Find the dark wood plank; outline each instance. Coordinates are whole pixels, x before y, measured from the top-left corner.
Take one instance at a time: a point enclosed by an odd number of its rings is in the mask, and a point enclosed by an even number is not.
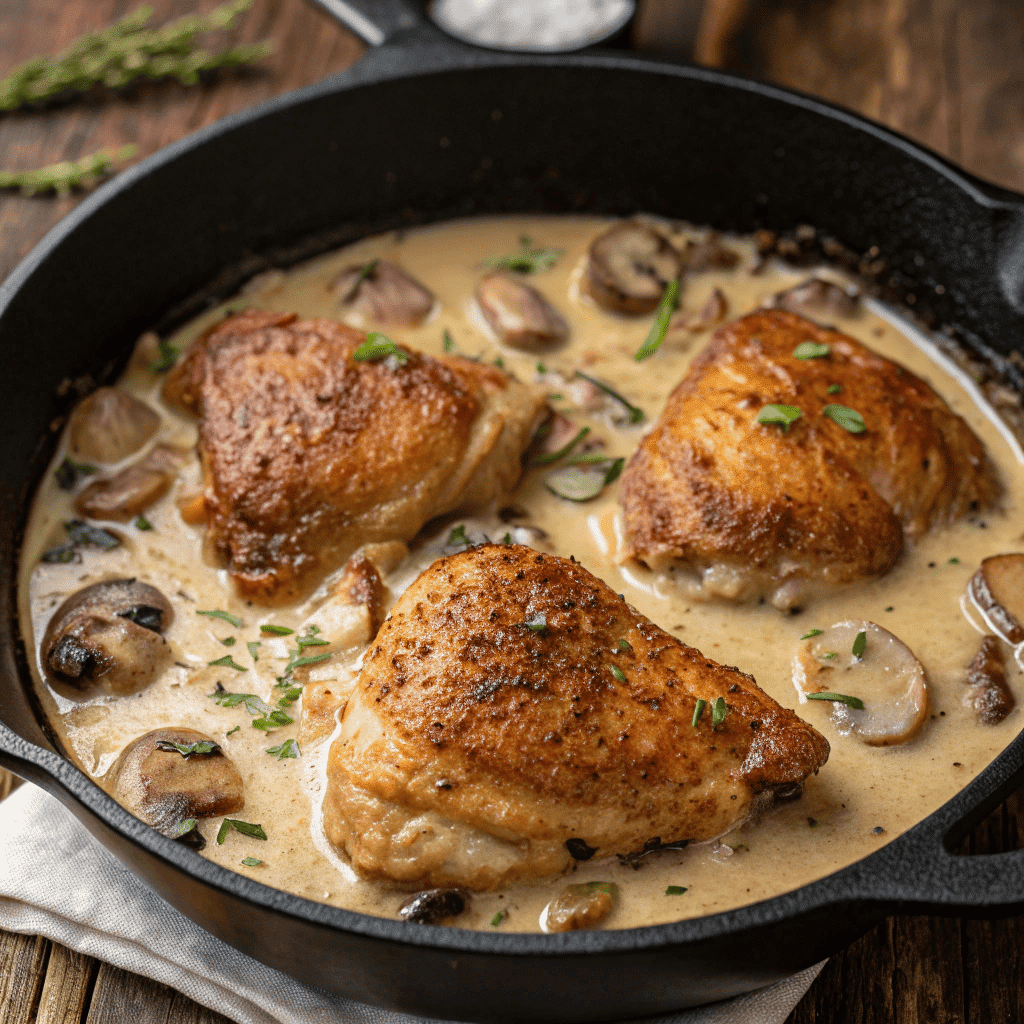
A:
[[[167,986],[141,976],[130,973],[105,963],[100,966],[88,1011],[83,1024],[109,1024],[129,1021],[133,1024],[227,1024],[228,1018],[203,1007]]]
[[[6,1024],[29,1024],[34,1020],[50,945],[49,941],[39,936],[26,936],[0,930],[0,1018]]]
[[[99,962],[85,955],[68,949],[56,943],[52,943],[34,1024],[80,1024],[89,1001],[99,968]]]

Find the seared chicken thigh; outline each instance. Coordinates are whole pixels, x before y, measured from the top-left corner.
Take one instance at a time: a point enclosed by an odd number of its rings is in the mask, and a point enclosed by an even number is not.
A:
[[[671,843],[708,840],[726,832],[776,795],[791,795],[828,759],[828,743],[814,729],[761,691],[750,676],[717,664],[663,631],[576,562],[516,545],[485,545],[434,562],[403,594],[370,647],[329,754],[324,812],[325,833],[363,875],[415,886],[456,884],[484,890],[515,879],[562,872],[573,857],[627,855]],[[696,721],[697,701],[707,702]]]
[[[459,508],[484,505],[517,483],[521,454],[528,443],[542,402],[514,377],[494,367],[453,356],[434,358],[402,349],[386,358],[352,358],[365,336],[350,327],[329,320],[300,320],[294,315],[251,310],[224,321],[198,342],[166,384],[164,398],[200,415],[200,450],[207,481],[199,516],[207,521],[207,555],[229,570],[242,596],[262,604],[289,603],[305,594],[363,543],[412,538],[428,519]]]
[[[911,538],[995,503],[1001,489],[980,439],[922,379],[843,334],[820,327],[791,312],[772,310],[752,314],[719,330],[671,396],[654,430],[645,438],[623,474],[621,500],[632,554],[652,568],[686,567],[698,576],[694,594],[740,600],[769,596],[781,608],[800,604],[816,586],[842,584],[884,575],[903,551],[905,533]],[[759,414],[772,404],[800,411],[791,424],[758,421]],[[863,429],[843,409],[863,417]]]

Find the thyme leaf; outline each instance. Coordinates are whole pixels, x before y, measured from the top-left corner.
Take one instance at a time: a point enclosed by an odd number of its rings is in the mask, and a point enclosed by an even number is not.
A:
[[[636,361],[641,361],[653,355],[660,347],[666,334],[671,317],[678,306],[680,287],[680,282],[676,279],[669,282],[655,312],[654,323],[645,341],[634,357]]]

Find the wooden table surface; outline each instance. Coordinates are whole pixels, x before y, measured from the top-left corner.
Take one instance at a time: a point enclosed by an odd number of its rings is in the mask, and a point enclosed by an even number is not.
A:
[[[1024,18],[1017,0],[762,0],[709,0],[696,53],[703,60],[819,95],[875,118],[940,151],[983,177],[1024,191]],[[99,148],[134,143],[141,157],[227,114],[345,68],[363,53],[360,42],[300,0],[257,0],[235,37],[247,41],[272,37],[278,49],[258,70],[228,74],[188,90],[174,83],[148,84],[123,95],[96,97],[44,111],[0,115],[0,169],[30,168],[83,155]],[[830,961],[787,1024],[846,1022],[913,1024],[989,1024],[1024,1021],[1024,986],[1021,975],[1024,919],[984,922],[923,918],[890,919]],[[99,1022],[208,1022],[225,1020],[172,990],[68,950],[43,938],[0,932],[0,1019],[5,1024]],[[123,0],[62,4],[49,0],[5,0],[0,6],[0,74],[32,56],[55,52],[83,32],[100,28],[137,5]],[[0,193],[0,281],[79,198],[30,198]],[[636,43],[653,49],[692,45],[691,19],[680,14],[681,0],[644,0],[635,23]],[[1024,802],[1016,795],[979,827],[969,841],[972,854],[1018,848],[1024,827]],[[150,0],[158,22],[216,5],[212,0]],[[0,798],[9,783],[0,771]]]

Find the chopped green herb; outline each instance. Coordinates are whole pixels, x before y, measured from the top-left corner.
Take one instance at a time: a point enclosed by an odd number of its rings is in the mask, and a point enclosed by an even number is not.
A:
[[[620,682],[626,682],[626,677],[622,670],[617,665],[608,665],[609,670],[615,679]]]
[[[224,736],[229,736],[238,731],[242,728],[238,725],[227,732]]]
[[[605,487],[616,480],[621,473],[625,461],[624,457],[611,460],[607,460],[587,466],[570,465],[548,474],[544,481],[545,488],[557,496],[570,500],[580,502],[591,500],[599,495]]]
[[[193,755],[206,754],[217,754],[221,752],[219,746],[212,741],[202,740],[187,744],[166,740],[159,740],[156,744],[157,749],[166,752],[177,752],[187,759]]]
[[[304,635],[296,638],[296,642],[300,649],[311,646],[322,646],[329,645],[331,641],[311,635]]]
[[[510,532],[506,532],[502,539],[502,543],[507,546],[513,544],[512,537]]]
[[[287,666],[286,671],[299,667],[303,667],[322,662],[328,659],[333,655],[329,652],[302,657],[292,660]]]
[[[341,300],[343,304],[351,303],[356,296],[363,281],[373,275],[380,261],[381,260],[375,258],[360,267],[357,275],[351,287],[346,295]]]
[[[614,883],[599,881],[593,881],[582,883],[582,888],[591,893],[602,893],[611,896],[614,902],[618,902],[619,892],[619,887]]]
[[[685,894],[688,890],[688,888],[677,885],[668,885],[665,891],[665,894],[671,896]]]
[[[172,826],[168,832],[168,836],[173,839],[178,839],[190,832],[197,829],[198,822],[196,818],[192,817],[183,820]]]
[[[352,358],[357,361],[375,361],[392,356],[397,366],[404,366],[409,360],[409,355],[392,340],[380,332],[370,332],[365,339],[352,353]]]
[[[65,564],[81,561],[81,556],[73,544],[67,544],[50,548],[41,555],[41,561],[53,564]]]
[[[643,422],[646,418],[643,410],[633,405],[623,396],[609,385],[599,379],[577,370],[576,376],[581,377],[618,402],[629,412],[629,422],[634,424]]]
[[[632,651],[632,647],[630,643],[626,640],[620,638],[617,642],[619,647],[623,650],[627,650]]]
[[[707,703],[706,699],[697,699],[695,706],[691,724],[693,728],[697,727],[701,718]]]
[[[546,374],[547,370],[546,366],[541,362],[536,362],[536,372],[539,374]]]
[[[237,641],[234,635],[219,639],[222,645],[230,647],[235,645]]]
[[[262,860],[251,856],[247,856],[249,857],[244,858],[240,863],[245,866],[253,867],[262,865]]]
[[[823,630],[815,628],[810,630],[804,634],[799,639],[804,640],[823,634]]]
[[[856,710],[864,710],[864,703],[860,698],[831,692],[818,692],[806,694],[807,699],[829,701],[843,703]]]
[[[802,416],[802,412],[799,407],[784,405],[770,404],[763,407],[758,414],[757,422],[766,425],[781,425],[784,431],[788,430],[789,426]]]
[[[456,352],[456,345],[452,336],[449,330],[445,328],[442,335],[442,348],[444,353],[450,354]]]
[[[495,913],[490,922],[492,927],[498,927],[508,916],[508,911],[503,909]]]
[[[149,531],[153,530],[153,526],[151,522],[142,515],[140,513],[136,518],[134,522],[136,528],[141,531]]]
[[[960,564],[960,559],[955,556],[948,559],[948,564]]]
[[[461,524],[451,530],[445,547],[460,547],[458,546],[468,547],[472,545],[466,533],[464,524]]]
[[[665,291],[655,313],[654,323],[646,339],[641,347],[635,354],[636,361],[642,361],[655,353],[660,347],[666,334],[671,317],[678,306],[679,298],[680,284],[678,280],[671,280],[666,286]]]
[[[561,393],[550,393],[547,398],[551,401],[559,401],[564,400],[565,396]]]
[[[246,668],[236,663],[231,655],[225,655],[224,657],[207,662],[209,666],[231,668],[242,673],[248,671]]]
[[[151,371],[155,373],[160,373],[165,372],[173,367],[177,361],[180,354],[179,350],[166,339],[160,338],[158,341],[158,357],[151,365]]]
[[[263,829],[261,824],[253,824],[235,819],[225,818],[222,823],[217,835],[216,842],[219,846],[223,844],[228,834],[232,829],[251,838],[266,840],[267,836]]]
[[[257,650],[262,644],[258,641],[249,641],[246,645],[251,656],[254,662],[259,661]]]
[[[836,652],[827,652],[824,656],[824,658],[829,659],[836,659],[838,656]]]
[[[66,521],[63,526],[72,544],[76,546],[96,547],[106,551],[112,550],[120,546],[120,539],[104,529],[90,525],[81,520]]]
[[[220,619],[228,623],[236,628],[242,628],[244,624],[243,620],[238,617],[220,609],[215,609],[211,610],[197,610],[196,614],[203,616]]]
[[[723,722],[727,713],[727,706],[724,697],[719,696],[714,703],[712,711],[712,727],[715,728]]]
[[[807,360],[826,357],[830,355],[830,349],[828,345],[811,341],[804,341],[797,345],[793,352],[794,357],[801,360]]]
[[[279,745],[267,749],[266,752],[280,760],[288,758],[298,758],[300,754],[299,748],[297,742],[293,739],[288,739]]]
[[[296,701],[302,694],[302,686],[289,686],[277,701],[278,707],[283,708],[288,707]],[[278,687],[283,684],[277,684]]]
[[[827,394],[836,394],[841,393],[842,389],[841,384],[835,383],[830,385],[827,389]]]
[[[525,274],[540,273],[551,269],[562,255],[564,250],[557,248],[534,248],[531,239],[524,235],[519,238],[520,251],[490,258],[484,261],[483,266],[490,269],[506,269]]]
[[[269,714],[252,720],[251,725],[256,728],[262,731],[268,731],[272,729],[285,726],[293,723],[294,719],[287,715],[284,711],[278,710],[271,710]]]
[[[887,612],[891,612],[894,611],[894,606],[887,606],[884,610]]]
[[[224,691],[216,691],[207,695],[210,698],[214,699],[216,704],[223,707],[232,708],[244,705],[251,715],[255,716],[264,714],[271,709],[260,698],[253,694]]]
[[[541,466],[550,464],[556,462],[564,457],[585,437],[590,433],[590,426],[585,426],[561,448],[554,452],[546,453],[534,457],[531,462],[531,466]]]
[[[282,636],[292,635],[295,630],[283,626],[266,623],[260,625],[260,632],[265,635]]]
[[[495,359],[494,364],[495,366],[501,369],[504,369],[504,361],[502,357],[499,356]]]
[[[852,655],[859,660],[862,659],[866,650],[867,636],[866,631],[860,631],[856,636],[852,646]]]
[[[310,624],[307,628],[308,634],[317,634],[323,631],[320,627],[314,624]]]
[[[830,404],[825,406],[822,412],[827,417],[849,432],[857,434],[866,432],[866,425],[860,413],[843,405]]]
[[[547,630],[546,616],[543,614],[535,614],[525,621],[526,628],[532,632],[539,633]]]
[[[89,464],[77,461],[69,457],[65,457],[54,472],[55,479],[59,487],[64,490],[72,490],[80,479],[98,472],[97,467]]]

